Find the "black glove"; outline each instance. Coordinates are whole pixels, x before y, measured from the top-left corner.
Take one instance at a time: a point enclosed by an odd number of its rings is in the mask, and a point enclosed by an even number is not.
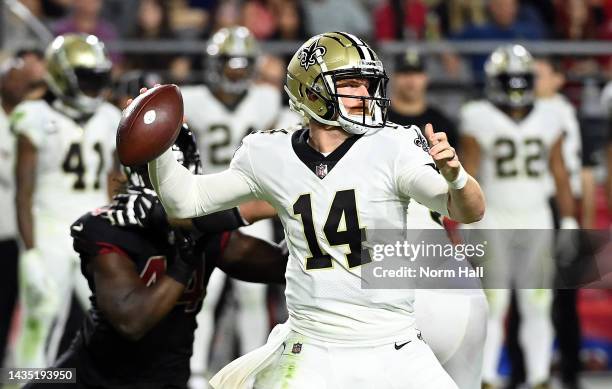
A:
[[[194,272],[194,271],[203,260],[203,254],[198,255],[195,250],[195,243],[190,234],[179,229],[175,229],[174,232],[174,246],[176,250],[176,254],[173,263],[169,267],[166,274],[177,281],[187,286]]]
[[[113,196],[113,202],[102,215],[109,220],[112,225],[124,227],[162,228],[167,226],[167,219],[165,211],[154,190],[143,187],[130,188],[127,193]]]

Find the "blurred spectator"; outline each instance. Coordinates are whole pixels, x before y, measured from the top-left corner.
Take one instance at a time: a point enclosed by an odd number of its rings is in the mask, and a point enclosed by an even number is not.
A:
[[[612,39],[612,26],[610,17],[612,17],[612,2],[606,0],[604,6],[602,1],[596,3],[600,5],[595,5],[583,0],[555,0],[556,14],[556,38],[574,41],[604,39]],[[608,70],[612,67],[611,56],[604,56],[595,61],[595,58],[589,58],[570,56],[563,61],[564,66],[567,71],[578,75],[593,74],[599,70],[600,66]]]
[[[25,68],[28,73],[27,82],[21,81],[22,83],[27,89],[23,99],[32,100],[41,98],[45,93],[47,89],[47,85],[45,80],[46,72],[45,60],[42,51],[33,49],[22,49],[17,51],[15,56],[21,59],[24,63]]]
[[[277,28],[274,34],[271,38],[275,40],[302,41],[307,39],[304,17],[304,11],[297,0],[282,0],[276,2],[275,9],[277,20],[278,21]]]
[[[242,24],[250,30],[257,39],[262,40],[268,39],[273,34],[277,27],[277,22],[276,15],[273,13],[270,0],[247,0],[244,4],[242,10]]]
[[[519,6],[517,0],[490,0],[488,3],[488,8],[490,20],[483,25],[470,25],[453,38],[464,40],[534,40],[543,38],[542,33],[543,27],[527,23],[518,18]],[[484,73],[484,64],[486,59],[486,55],[478,55],[471,58],[472,71],[474,76],[477,80],[482,80]]]
[[[240,24],[240,11],[241,11],[239,2],[236,0],[226,0],[221,2],[215,10],[213,19],[214,23],[210,32],[213,33],[222,28],[236,26]]]
[[[464,30],[468,25],[479,26],[484,24],[486,13],[484,0],[440,0],[434,10],[439,21],[440,31],[444,37],[455,35]]]
[[[427,7],[421,0],[386,0],[374,11],[376,40],[385,40],[422,39],[424,35],[426,25]]]
[[[161,0],[141,0],[138,8],[136,24],[129,37],[131,39],[146,41],[149,40],[163,40],[174,39],[175,35],[170,28],[168,2]],[[127,66],[131,69],[136,70],[162,72],[168,72],[166,78],[173,81],[182,78],[182,74],[176,74],[180,59],[173,55],[169,54],[154,53],[150,54],[134,53],[126,58]]]
[[[12,7],[7,5],[1,5],[5,7],[0,24],[0,29],[2,29],[3,43],[4,45],[3,49],[13,50],[19,47],[43,47],[44,43],[40,42],[40,39],[34,31],[29,27],[27,23],[11,11]],[[42,22],[46,20],[43,7],[40,0],[25,0],[20,2],[29,12],[33,18],[37,19]]]
[[[69,13],[71,5],[76,0],[43,0],[41,1],[44,13],[50,20],[56,20],[65,17]]]
[[[73,1],[71,8],[71,12],[69,16],[57,22],[53,27],[53,31],[55,35],[59,35],[69,33],[83,33],[96,35],[97,37],[106,42],[117,39],[117,33],[114,27],[106,21],[101,19],[100,12],[103,4],[103,0],[89,0],[87,1]]]
[[[426,123],[431,123],[435,131],[442,131],[446,133],[451,146],[458,147],[458,133],[455,124],[439,110],[427,102],[427,89],[429,80],[423,58],[415,50],[409,50],[404,54],[398,57],[395,71],[392,78],[391,106],[388,112],[388,120],[401,125],[415,125],[424,130]]]
[[[36,61],[28,54],[23,53],[25,58],[17,56],[6,61],[0,67],[0,211],[3,216],[0,220],[0,259],[3,269],[0,273],[0,366],[4,366],[3,361],[18,291],[17,279],[18,248],[17,241],[18,235],[14,203],[15,189],[14,165],[15,161],[15,139],[9,129],[9,115],[19,103],[25,99],[31,91],[40,81],[40,73]]]
[[[53,27],[53,31],[55,35],[59,35],[69,33],[83,33],[96,35],[99,39],[108,44],[108,43],[117,39],[118,35],[114,26],[101,18],[100,14],[103,3],[103,0],[88,0],[86,1],[73,1],[71,7],[71,11],[69,16],[57,22]],[[117,63],[120,58],[118,54],[110,52],[113,62]]]
[[[306,18],[306,28],[308,35],[314,35],[330,31],[341,31],[353,34],[362,39],[366,39],[371,36],[372,28],[372,24],[370,16],[359,0],[303,0],[302,3]]]

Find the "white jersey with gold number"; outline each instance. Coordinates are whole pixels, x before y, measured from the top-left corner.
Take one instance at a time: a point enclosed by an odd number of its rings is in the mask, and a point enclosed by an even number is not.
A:
[[[483,100],[469,103],[461,109],[461,129],[464,134],[474,137],[479,144],[481,156],[478,178],[487,199],[487,213],[492,210],[515,215],[519,218],[531,214],[536,210],[549,208],[548,201],[549,193],[547,186],[550,179],[549,156],[551,148],[561,135],[562,119],[550,106],[537,104],[522,121],[516,122],[490,102]]]
[[[181,87],[184,104],[184,113],[188,123],[195,134],[206,173],[214,173],[224,170],[228,167],[233,155],[243,138],[251,132],[270,129],[273,125],[280,109],[281,97],[279,91],[271,86],[263,85],[252,85],[234,107],[227,107],[215,97],[209,88],[204,85]]]
[[[37,223],[40,219],[65,221],[68,226],[85,212],[108,202],[107,193],[107,174],[113,164],[116,131],[120,118],[120,111],[112,105],[105,103],[100,106],[92,117],[83,123],[78,123],[50,106],[45,100],[23,102],[12,113],[12,128],[16,133],[27,136],[37,149],[37,166],[33,210]]]
[[[427,143],[417,127],[406,128],[390,125],[384,129],[349,138],[326,157],[308,145],[308,129],[301,129],[292,133],[282,130],[260,132],[247,136],[236,153],[230,168],[243,175],[256,197],[268,201],[277,209],[285,231],[290,255],[286,272],[287,283],[286,296],[291,327],[297,332],[324,342],[370,345],[396,341],[398,334],[414,332],[413,289],[368,289],[363,287],[361,277],[363,267],[376,265],[362,255],[362,242],[375,230],[405,231],[406,225],[406,210],[410,198],[401,194],[398,188],[399,177],[409,171],[412,177],[421,177],[421,187],[433,188],[446,185],[442,177],[432,168],[434,162],[427,151]],[[431,200],[429,206],[446,213],[446,199],[435,203]]]

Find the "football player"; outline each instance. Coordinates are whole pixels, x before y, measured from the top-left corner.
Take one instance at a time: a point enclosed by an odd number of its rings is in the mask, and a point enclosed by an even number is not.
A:
[[[301,46],[288,65],[286,89],[294,109],[309,119],[309,126],[292,133],[282,130],[256,132],[245,138],[227,170],[211,175],[195,176],[176,162],[169,150],[149,163],[149,173],[166,211],[173,217],[192,217],[232,207],[250,199],[264,199],[276,209],[283,224],[290,254],[286,272],[286,294],[290,320],[273,331],[266,345],[234,361],[215,376],[211,382],[214,388],[246,388],[252,386],[269,389],[280,388],[344,387],[357,388],[457,388],[455,384],[441,366],[414,326],[414,290],[367,289],[362,287],[362,274],[372,269],[373,263],[363,242],[368,232],[377,229],[404,230],[407,204],[410,198],[458,221],[468,223],[481,219],[484,212],[484,198],[477,182],[464,171],[444,133],[435,133],[430,125],[425,128],[426,140],[416,126],[408,128],[386,124],[386,75],[381,61],[366,43],[349,33],[331,32],[315,36]]]
[[[463,389],[478,389],[481,385],[482,362],[484,345],[483,335],[486,331],[487,303],[482,289],[445,289],[441,287],[436,289],[417,288],[415,292],[415,307],[416,323],[440,363],[459,387]],[[444,114],[427,102],[427,76],[424,58],[416,51],[410,50],[397,58],[395,72],[391,80],[393,93],[388,118],[395,123],[406,126],[413,124],[420,126],[430,123],[438,130],[446,133],[452,146],[459,140],[456,126]],[[446,226],[441,215],[414,201],[409,201],[407,213],[407,229],[419,231],[427,230],[429,234],[438,235],[434,231],[440,231],[440,237]],[[454,326],[446,326],[450,322],[454,322]]]
[[[490,267],[485,270],[485,285],[490,308],[488,329],[484,355],[483,378],[485,385],[496,385],[499,356],[503,335],[503,318],[509,303],[510,287],[516,287],[518,306],[522,319],[519,339],[525,353],[528,385],[544,388],[548,381],[552,347],[551,305],[552,295],[553,241],[553,220],[548,201],[547,181],[551,175],[555,183],[562,217],[561,228],[572,229],[578,227],[573,215],[573,203],[567,173],[564,166],[562,152],[562,138],[563,118],[549,104],[534,104],[534,84],[533,59],[526,49],[519,45],[506,45],[495,50],[487,60],[485,70],[487,75],[486,100],[468,103],[461,111],[462,148],[466,170],[479,177],[487,198],[487,214],[477,228],[485,228],[491,256]],[[522,233],[519,229],[532,229]],[[507,232],[495,231],[504,228]]]
[[[25,249],[20,259],[20,291],[23,313],[16,349],[15,361],[16,367],[44,367],[53,362],[62,333],[72,293],[75,288],[81,304],[88,306],[89,289],[78,269],[78,258],[74,255],[70,238],[67,233],[71,223],[86,210],[107,202],[107,174],[114,168],[115,131],[120,119],[120,110],[103,101],[110,79],[111,63],[103,43],[94,35],[63,35],[56,38],[46,50],[48,92],[42,99],[24,102],[15,108],[11,116],[12,131],[17,135],[17,180],[16,187],[18,226]]]
[[[205,85],[189,86],[182,88],[185,118],[195,133],[199,148],[208,172],[217,173],[228,168],[232,156],[244,137],[252,131],[264,130],[272,127],[279,113],[281,101],[280,92],[271,86],[254,83],[256,63],[259,53],[258,43],[246,27],[221,28],[209,39],[204,58],[204,71]],[[266,286],[237,281],[234,285],[239,305],[237,325],[240,352],[243,354],[263,344],[269,331],[268,316],[266,306]],[[217,270],[211,277],[204,306],[199,316],[192,368],[195,378],[202,375],[206,368],[214,324],[214,313],[226,280],[225,274]],[[244,228],[243,232],[272,241],[273,237],[273,226],[269,219]]]
[[[234,229],[243,224],[236,208],[188,221],[168,221],[163,209],[151,188],[145,166],[126,168],[128,179],[128,194],[116,195],[112,205],[85,214],[70,227],[75,249],[80,254],[82,274],[86,277],[92,292],[92,307],[70,349],[55,363],[54,367],[75,368],[77,388],[186,388],[196,320],[212,269],[218,265],[233,276],[250,281],[283,282],[286,257],[281,247],[240,233],[221,230]],[[185,167],[196,174],[202,172],[193,134],[184,126],[173,148],[174,157]],[[27,388],[39,387],[33,384]]]

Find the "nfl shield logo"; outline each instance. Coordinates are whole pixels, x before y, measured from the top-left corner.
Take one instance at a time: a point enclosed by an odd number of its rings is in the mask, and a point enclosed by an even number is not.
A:
[[[322,163],[315,167],[315,173],[318,177],[322,179],[323,178],[327,175],[328,171],[327,165]]]
[[[299,343],[294,343],[292,349],[292,353],[294,354],[298,354],[300,353],[302,348],[302,344],[298,342]]]

